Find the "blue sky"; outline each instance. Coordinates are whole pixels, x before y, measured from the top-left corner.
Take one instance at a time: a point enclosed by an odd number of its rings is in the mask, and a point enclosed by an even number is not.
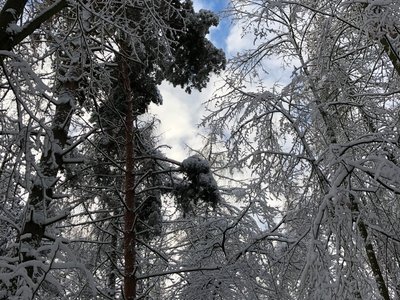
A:
[[[218,48],[221,48],[226,49],[226,39],[229,33],[231,23],[228,19],[224,18],[222,18],[218,27],[214,28],[212,28],[210,34],[210,38]]]
[[[226,18],[221,18],[219,26],[216,28],[212,28],[210,34],[210,38],[218,48],[226,49],[226,37],[228,36],[230,27],[230,21]],[[194,7],[196,11],[203,9],[207,9],[219,13],[223,11],[228,5],[228,0],[197,0],[199,1],[194,0]]]

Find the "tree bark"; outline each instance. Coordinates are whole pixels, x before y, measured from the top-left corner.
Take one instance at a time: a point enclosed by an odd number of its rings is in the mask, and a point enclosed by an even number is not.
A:
[[[136,297],[136,288],[137,284],[135,262],[136,264],[136,244],[135,223],[136,219],[135,194],[134,155],[134,128],[133,123],[134,119],[133,114],[133,100],[129,76],[129,71],[125,60],[121,57],[120,64],[121,76],[122,78],[126,100],[126,105],[127,109],[125,119],[125,129],[126,143],[125,147],[126,155],[125,191],[124,235],[124,251],[125,267],[124,290],[125,300],[134,300]]]
[[[390,300],[389,292],[382,273],[379,263],[377,258],[367,230],[367,226],[364,222],[360,216],[360,213],[358,205],[353,195],[350,195],[350,201],[352,214],[354,214],[353,221],[357,223],[357,227],[364,242],[364,246],[366,253],[367,258],[369,263],[377,285],[379,291],[382,298],[386,300]]]
[[[25,262],[35,260],[31,250],[39,247],[45,235],[47,210],[53,198],[53,190],[57,180],[57,175],[62,166],[63,160],[61,151],[64,150],[68,140],[68,134],[75,104],[75,92],[79,82],[68,81],[63,83],[60,94],[67,96],[69,100],[56,105],[55,114],[53,118],[51,136],[47,137],[47,144],[48,149],[45,149],[40,161],[40,169],[36,176],[35,181],[28,199],[26,217],[20,237],[20,242],[24,245],[21,249],[23,260]],[[33,278],[34,266],[27,266],[28,277]]]

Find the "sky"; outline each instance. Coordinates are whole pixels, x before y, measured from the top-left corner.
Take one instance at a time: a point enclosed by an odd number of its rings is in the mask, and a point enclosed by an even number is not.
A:
[[[178,87],[174,88],[171,84],[163,83],[160,87],[160,91],[163,98],[163,104],[159,106],[152,104],[150,108],[150,114],[154,114],[161,122],[158,129],[158,133],[160,136],[160,143],[167,145],[172,148],[164,148],[163,151],[169,158],[181,161],[190,155],[187,145],[196,149],[201,148],[202,143],[199,134],[205,133],[203,129],[197,127],[205,113],[202,103],[210,99],[215,91],[217,85],[220,80],[217,76],[213,75],[206,89],[203,89],[202,92],[194,91],[189,95],[182,89]],[[210,30],[209,38],[217,48],[221,48],[226,52],[233,47],[227,47],[227,43],[231,34],[234,34],[229,20],[225,19],[221,19],[218,27]],[[206,9],[217,12],[223,10],[227,4],[228,0],[193,0],[195,10]]]
[[[206,134],[206,130],[197,126],[206,112],[202,104],[211,98],[213,94],[221,83],[222,79],[215,75],[213,75],[207,87],[200,92],[194,91],[190,95],[186,94],[180,87],[174,88],[171,84],[165,83],[160,86],[160,91],[163,97],[164,102],[161,106],[151,105],[149,112],[159,119],[161,123],[158,129],[161,144],[168,145],[171,149],[165,148],[163,151],[169,158],[181,161],[190,155],[187,145],[195,149],[201,149],[202,145],[202,140],[199,134]],[[220,18],[220,23],[218,27],[211,28],[209,38],[217,48],[221,48],[225,51],[227,58],[232,57],[238,53],[253,46],[253,37],[250,35],[243,37],[240,25],[234,24],[227,18]],[[220,12],[228,5],[228,0],[193,0],[195,10],[206,9],[216,12]],[[280,79],[282,72],[276,71],[266,75],[265,84],[271,86]],[[270,63],[275,70],[280,69],[280,63],[276,60],[271,60]]]

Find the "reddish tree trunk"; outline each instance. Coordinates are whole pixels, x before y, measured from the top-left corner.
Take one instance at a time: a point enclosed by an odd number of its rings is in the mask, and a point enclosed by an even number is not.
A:
[[[124,230],[124,251],[125,267],[124,290],[125,300],[134,300],[136,296],[136,281],[135,266],[136,256],[135,223],[136,219],[135,208],[135,193],[134,189],[135,185],[134,166],[134,128],[133,123],[134,119],[133,114],[133,100],[129,77],[129,71],[126,64],[122,58],[120,66],[126,99],[126,107],[127,107],[125,120],[126,140],[126,145],[125,149],[126,153],[125,193],[125,208],[124,221],[125,225]]]

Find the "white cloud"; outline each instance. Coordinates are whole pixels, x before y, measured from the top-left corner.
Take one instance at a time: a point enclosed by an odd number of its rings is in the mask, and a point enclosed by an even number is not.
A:
[[[216,76],[213,76],[208,86],[202,92],[194,91],[190,94],[185,93],[183,89],[179,88],[175,88],[170,84],[165,82],[159,88],[165,102],[159,106],[152,104],[149,109],[149,112],[159,118],[161,122],[158,132],[161,136],[161,143],[169,146],[172,148],[164,151],[168,157],[178,160],[182,160],[188,156],[188,152],[187,145],[195,149],[201,148],[202,144],[199,134],[201,130],[198,126],[205,112],[202,103],[210,99],[215,89]]]
[[[227,49],[226,50],[227,54],[231,57],[244,50],[248,50],[254,47],[254,37],[252,34],[248,34],[248,33],[244,35],[242,28],[242,25],[239,23],[237,23],[232,26],[231,27],[227,37],[226,40]]]
[[[211,1],[198,0],[194,0],[193,2],[193,6],[195,10],[195,11],[199,11],[201,9],[211,9],[212,5],[210,2]]]
[[[213,76],[210,81],[207,87],[201,92],[193,91],[191,95],[186,93],[180,88],[174,88],[172,85],[165,82],[160,86],[160,91],[163,97],[164,102],[161,106],[151,105],[149,109],[149,113],[154,114],[161,122],[157,132],[161,135],[161,144],[170,145],[171,149],[164,149],[165,154],[172,159],[182,160],[188,156],[188,152],[187,145],[195,149],[200,149],[202,145],[201,139],[198,134],[202,131],[197,126],[205,112],[202,103],[210,99],[215,89],[216,76]],[[195,11],[202,9],[207,9],[211,10],[216,6],[216,2],[205,0],[194,0],[193,3]],[[225,0],[214,0],[217,1],[223,1],[217,4],[225,3]]]

